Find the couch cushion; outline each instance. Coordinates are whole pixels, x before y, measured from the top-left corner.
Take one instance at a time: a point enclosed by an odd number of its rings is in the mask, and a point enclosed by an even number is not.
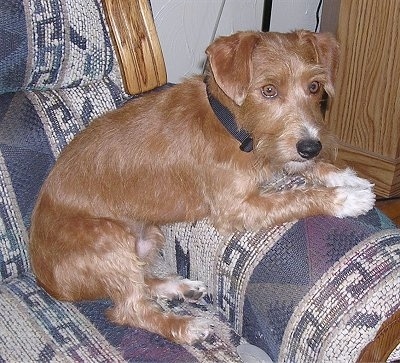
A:
[[[106,77],[101,81],[95,82],[88,85],[60,90],[9,93],[0,95],[0,254],[0,280],[9,279],[29,269],[26,248],[31,214],[36,197],[44,179],[62,148],[95,117],[119,106],[123,103],[125,96],[118,84]]]
[[[12,92],[23,89],[36,90],[44,90],[83,85],[101,79],[112,71],[115,63],[114,55],[100,0],[9,0],[0,2],[0,93]]]
[[[236,346],[243,341],[229,329],[223,322],[219,321],[210,304],[163,303],[164,309],[180,314],[190,314],[212,319],[215,323],[214,334],[204,342],[191,346],[184,346],[169,342],[158,335],[140,329],[115,325],[105,318],[104,312],[110,305],[109,301],[82,302],[78,304],[56,301],[36,285],[33,275],[27,274],[0,285],[0,318],[1,322],[0,347],[0,362],[11,362],[145,362],[162,363],[166,362],[205,363],[223,362],[240,363],[240,359],[236,352]]]

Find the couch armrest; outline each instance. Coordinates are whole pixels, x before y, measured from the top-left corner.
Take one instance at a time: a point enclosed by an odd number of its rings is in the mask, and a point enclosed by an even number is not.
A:
[[[131,94],[135,94],[144,92],[165,84],[167,79],[164,61],[160,45],[150,7],[149,0],[103,0],[104,8],[110,27],[110,31],[114,42],[115,50],[119,59],[121,71],[126,91]]]
[[[400,231],[378,210],[374,209],[365,215],[354,218],[341,219],[327,216],[317,216],[255,232],[239,231],[229,236],[222,236],[205,220],[194,223],[168,225],[162,227],[166,240],[164,256],[168,264],[184,277],[201,280],[208,286],[209,300],[213,301],[218,312],[250,343],[264,350],[273,361],[290,362],[318,362],[327,361],[366,362],[361,353],[368,344],[375,339],[375,347],[383,348],[382,357],[391,352],[398,342],[398,328],[395,321],[380,332],[381,325],[400,309],[400,271],[398,263],[398,254],[400,250]],[[387,343],[381,347],[381,338],[386,334]]]

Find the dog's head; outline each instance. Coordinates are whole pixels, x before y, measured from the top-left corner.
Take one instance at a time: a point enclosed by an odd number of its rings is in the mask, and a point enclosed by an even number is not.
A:
[[[254,152],[261,163],[290,171],[300,171],[309,166],[329,149],[332,143],[323,123],[326,96],[332,97],[334,93],[334,86],[338,64],[338,43],[332,35],[325,33],[318,34],[307,31],[298,31],[286,34],[276,33],[242,32],[219,38],[207,48],[206,52],[208,56],[210,81],[219,90],[219,100],[234,113],[238,125],[250,133],[254,139]]]

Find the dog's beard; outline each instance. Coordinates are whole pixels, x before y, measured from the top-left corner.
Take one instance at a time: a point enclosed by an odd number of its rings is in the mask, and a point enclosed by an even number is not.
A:
[[[285,146],[280,147],[280,145],[272,145],[266,142],[262,141],[258,142],[254,151],[256,156],[256,167],[261,170],[262,169],[268,170],[270,175],[283,172],[290,175],[293,174],[299,174],[313,167],[315,163],[315,159],[306,160],[296,156],[292,153],[288,152]]]
[[[300,161],[294,160],[286,163],[283,167],[284,171],[289,174],[300,174],[309,169],[315,164],[314,160],[308,160]]]

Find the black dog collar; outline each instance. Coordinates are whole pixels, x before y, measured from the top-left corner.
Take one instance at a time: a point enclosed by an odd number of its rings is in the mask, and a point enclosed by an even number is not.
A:
[[[241,143],[240,150],[247,152],[251,152],[253,149],[253,139],[249,133],[243,129],[239,129],[235,120],[234,116],[231,111],[219,102],[209,91],[208,85],[206,85],[206,89],[209,102],[212,109],[214,113],[219,120],[224,126],[231,135]]]

